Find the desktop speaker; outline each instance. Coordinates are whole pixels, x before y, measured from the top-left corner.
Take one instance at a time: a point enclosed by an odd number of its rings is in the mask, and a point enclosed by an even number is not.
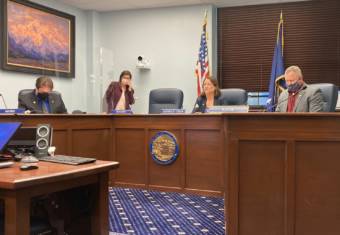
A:
[[[47,156],[48,154],[48,148],[50,147],[52,138],[52,131],[53,131],[52,127],[48,124],[38,124],[36,130],[36,136],[35,155],[36,157],[40,157]]]

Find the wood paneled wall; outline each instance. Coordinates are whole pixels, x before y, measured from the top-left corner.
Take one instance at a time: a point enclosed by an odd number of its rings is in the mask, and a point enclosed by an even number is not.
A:
[[[340,86],[340,0],[325,0],[323,1],[307,1],[266,5],[224,8],[218,8],[218,77],[223,88],[242,88],[248,91],[267,91],[268,88],[275,43],[276,43],[277,29],[281,11],[283,12],[284,24],[284,62],[286,66],[297,65],[301,67],[305,80],[309,83],[329,82]]]

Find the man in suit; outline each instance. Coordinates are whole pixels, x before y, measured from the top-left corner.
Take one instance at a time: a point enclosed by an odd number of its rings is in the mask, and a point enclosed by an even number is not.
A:
[[[283,91],[280,95],[277,103],[276,112],[323,112],[324,99],[320,89],[309,86],[304,82],[303,77],[301,70],[298,66],[291,66],[285,70],[285,79],[287,86],[287,90]]]
[[[53,82],[51,78],[45,76],[41,76],[36,81],[36,89],[34,89],[25,93],[19,91],[18,102],[18,107],[24,109],[30,113],[67,113],[65,106],[60,94],[56,92],[52,92],[53,88]]]

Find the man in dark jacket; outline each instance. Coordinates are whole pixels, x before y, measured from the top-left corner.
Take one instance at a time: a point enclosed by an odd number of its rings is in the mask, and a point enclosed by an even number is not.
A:
[[[65,106],[60,93],[53,91],[53,83],[52,79],[48,77],[43,76],[36,79],[36,88],[32,90],[23,90],[19,92],[18,99],[18,108],[21,108],[31,113],[67,113]]]

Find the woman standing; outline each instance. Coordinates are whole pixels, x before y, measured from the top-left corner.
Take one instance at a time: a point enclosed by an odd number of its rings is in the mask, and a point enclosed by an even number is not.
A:
[[[134,102],[134,91],[132,87],[131,78],[132,80],[132,75],[130,71],[125,70],[121,73],[119,78],[119,82],[111,82],[111,83],[107,89],[105,95],[106,100],[107,104],[107,113],[111,113],[113,109],[114,110],[129,110],[131,109],[130,104],[131,106]]]

